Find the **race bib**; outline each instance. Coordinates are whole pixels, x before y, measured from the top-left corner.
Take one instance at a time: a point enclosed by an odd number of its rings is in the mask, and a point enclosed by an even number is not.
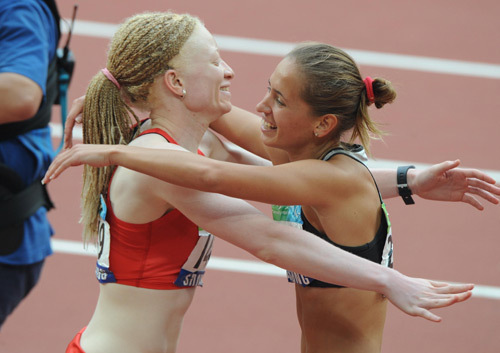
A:
[[[303,222],[301,218],[301,205],[282,206],[276,205],[272,205],[272,214],[274,220],[292,226],[296,228],[302,229]]]
[[[287,270],[287,278],[288,282],[298,284],[304,287],[308,286],[313,280],[313,278],[305,276],[295,272]]]
[[[112,283],[117,281],[113,273],[109,268],[110,238],[110,226],[106,220],[107,208],[103,195],[100,195],[100,201],[101,203],[99,213],[98,243],[98,256],[95,273],[97,278],[100,283]]]
[[[201,286],[203,285],[202,278],[205,272],[205,269],[211,255],[213,245],[214,237],[213,235],[203,230],[199,230],[199,238],[197,243],[187,260],[182,267],[178,277],[174,283],[179,287],[188,287]]]
[[[382,255],[381,265],[388,267],[393,268],[393,251],[392,230],[391,223],[390,223],[388,211],[387,210],[385,204],[382,204],[382,208],[387,221],[388,228],[387,229],[387,234],[385,243]]]

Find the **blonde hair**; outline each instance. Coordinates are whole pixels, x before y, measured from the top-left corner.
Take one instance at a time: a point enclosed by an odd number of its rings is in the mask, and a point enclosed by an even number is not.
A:
[[[83,134],[84,144],[127,144],[135,137],[131,127],[133,119],[139,124],[139,119],[127,102],[137,108],[148,109],[151,88],[155,79],[170,69],[169,62],[177,55],[201,20],[188,14],[160,13],[155,12],[135,15],[124,22],[114,35],[109,48],[106,67],[119,84],[120,89],[101,72],[97,73],[90,82],[86,94],[83,112]],[[85,165],[83,177],[82,202],[83,242],[96,241],[98,233],[100,194],[106,195],[113,167],[96,168]]]
[[[286,57],[293,60],[303,77],[303,84],[301,94],[302,99],[307,103],[315,116],[321,116],[327,114],[333,114],[337,116],[339,124],[334,133],[333,138],[339,140],[344,132],[352,129],[352,134],[348,142],[353,143],[357,138],[369,154],[369,140],[374,137],[379,137],[384,133],[369,116],[368,107],[369,103],[365,85],[355,61],[342,50],[327,44],[312,42],[307,42],[299,45],[290,52]],[[396,93],[391,83],[381,78],[375,78],[373,84],[373,91],[375,98],[374,104],[378,109],[396,99]]]

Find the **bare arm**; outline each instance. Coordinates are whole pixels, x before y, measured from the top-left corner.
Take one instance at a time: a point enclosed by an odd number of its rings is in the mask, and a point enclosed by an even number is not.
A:
[[[187,189],[183,189],[170,200],[180,211],[209,232],[249,252],[262,260],[290,270],[305,274],[327,282],[340,284],[348,287],[379,292],[387,296],[391,302],[408,314],[423,317],[432,321],[440,321],[439,317],[432,313],[427,309],[449,305],[470,298],[472,285],[451,285],[418,279],[409,278],[394,270],[353,255],[331,245],[309,233],[274,222],[244,202],[220,195],[202,193]],[[414,297],[410,300],[420,303],[408,305],[409,293],[418,293],[418,299]],[[458,293],[455,295],[449,295],[444,293]]]
[[[237,145],[263,158],[273,161],[274,164],[280,164],[288,162],[288,156],[285,151],[265,146],[262,141],[260,135],[261,118],[257,115],[237,107],[233,106],[232,110],[210,125],[212,129]]]
[[[14,73],[0,73],[0,124],[19,122],[33,117],[36,113],[42,101],[43,95],[41,87],[36,83],[30,79],[22,75]]]
[[[496,181],[486,174],[476,169],[458,168],[460,161],[447,161],[435,165],[430,168],[422,170],[411,169],[408,173],[408,184],[414,194],[429,200],[442,201],[465,202],[480,210],[485,209],[481,203],[480,198],[494,204],[499,204],[500,188],[495,185]],[[288,156],[283,151],[266,147],[262,142],[260,136],[260,118],[256,115],[238,108],[234,107],[232,111],[219,119],[211,125],[216,131],[240,146],[270,160],[275,164],[280,164],[288,162]],[[390,170],[372,169],[373,173],[384,198],[399,197],[396,181],[396,170]]]
[[[56,177],[65,169],[76,162],[94,163],[96,160],[88,160],[85,156],[92,158],[102,158],[102,163],[125,166],[130,169],[149,175],[166,182],[203,191],[219,193],[234,197],[272,204],[287,205],[291,204],[316,205],[336,203],[336,198],[342,199],[351,184],[349,175],[339,168],[331,164],[316,160],[305,160],[288,163],[276,166],[251,166],[213,160],[191,153],[180,151],[134,147],[130,146],[76,145],[69,151],[62,152],[47,171],[47,177]]]
[[[207,130],[202,139],[199,149],[208,157],[217,160],[242,164],[267,166],[271,165],[271,162],[252,153],[229,141],[221,138],[210,130]]]
[[[168,182],[205,191],[222,193],[230,196],[267,203],[284,204],[299,204],[308,205],[320,203],[325,194],[322,190],[328,190],[329,197],[342,197],[342,192],[349,183],[342,177],[343,173],[320,161],[307,160],[289,163],[273,167],[260,167],[242,166],[214,161],[194,155],[178,155],[183,152],[131,149],[127,147],[95,147],[90,154],[83,153],[83,157],[92,159],[87,162],[93,162],[100,158],[108,163],[110,158],[122,158],[111,162],[118,164],[133,160],[133,169],[151,175]],[[457,168],[459,161],[442,163],[421,171],[410,170],[408,174],[408,182],[415,194],[430,200],[459,201],[468,203],[480,210],[484,208],[474,195],[479,196],[494,204],[498,204],[498,198],[494,195],[500,195],[500,188],[495,185],[495,180],[478,170]],[[384,198],[398,196],[396,185],[396,170],[374,169],[374,173]],[[75,146],[77,149],[63,158],[56,160],[47,173],[47,177],[55,177],[66,168],[76,162],[86,162],[78,155],[79,149],[92,148]]]

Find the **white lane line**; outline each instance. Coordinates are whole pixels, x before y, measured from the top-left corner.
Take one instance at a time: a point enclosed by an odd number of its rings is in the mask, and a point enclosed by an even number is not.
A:
[[[354,58],[358,64],[370,66],[402,69],[436,73],[469,76],[496,79],[500,79],[500,65],[496,64],[465,61],[399,54],[377,52],[345,48],[343,49]],[[288,53],[297,43],[247,38],[223,35],[214,35],[220,49],[233,52],[246,53],[281,57]],[[91,21],[76,20],[73,32],[76,35],[104,38],[111,38],[119,26],[114,24]],[[62,21],[62,28],[67,31],[67,25]]]
[[[281,277],[285,278],[286,275],[284,270],[276,266],[262,262],[256,261],[217,257],[211,257],[207,267],[208,269],[249,274]],[[89,246],[85,250],[82,242],[59,239],[52,239],[52,246],[55,252],[65,254],[91,256],[96,256],[96,250],[94,246]],[[473,291],[473,297],[500,300],[500,287],[476,285]]]

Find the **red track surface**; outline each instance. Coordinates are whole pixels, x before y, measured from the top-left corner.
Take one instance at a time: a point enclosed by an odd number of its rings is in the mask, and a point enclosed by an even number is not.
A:
[[[138,2],[88,0],[80,4],[78,20],[118,23],[134,13],[150,10],[188,12],[201,17],[211,33],[292,42],[307,40],[323,41],[345,48],[500,64],[499,18],[500,2],[491,0],[474,2],[459,0],[404,2],[394,0],[341,2],[283,0],[271,1],[255,0],[236,5],[234,1],[176,1],[145,0]],[[466,166],[500,171],[498,154],[500,80],[362,66],[365,75],[386,77],[396,84],[399,95],[395,104],[373,113],[376,119],[385,123],[391,135],[372,145],[376,158],[432,163],[459,157]],[[207,273],[205,287],[199,290],[185,320],[179,352],[299,352],[299,330],[295,320],[293,288],[281,278],[232,273],[212,270]],[[485,211],[479,212],[467,205],[434,203],[418,199],[415,206],[405,207],[400,200],[388,200],[396,246],[396,267],[405,274],[443,280],[500,286],[500,263],[499,250],[500,208],[488,205]],[[98,286],[93,276],[94,258],[56,253],[48,259],[40,283],[7,321],[0,335],[0,353],[47,353],[62,352],[73,335],[89,321],[97,298]],[[459,352],[495,353],[500,351],[500,303],[496,300],[473,298],[468,302],[437,311],[443,318],[443,323],[436,324],[405,315],[390,306],[383,347],[384,353]],[[223,57],[237,73],[232,88],[233,104],[252,109],[264,93],[267,80],[279,58],[275,57],[222,52]],[[81,169],[75,167],[49,186],[57,207],[51,214],[57,239],[80,240],[79,211]],[[83,94],[91,77],[104,65],[108,39],[75,36],[71,44],[77,58],[76,72],[70,90],[70,100]],[[247,254],[218,239],[213,256],[251,259]],[[62,16],[70,18],[73,2],[59,0]]]

